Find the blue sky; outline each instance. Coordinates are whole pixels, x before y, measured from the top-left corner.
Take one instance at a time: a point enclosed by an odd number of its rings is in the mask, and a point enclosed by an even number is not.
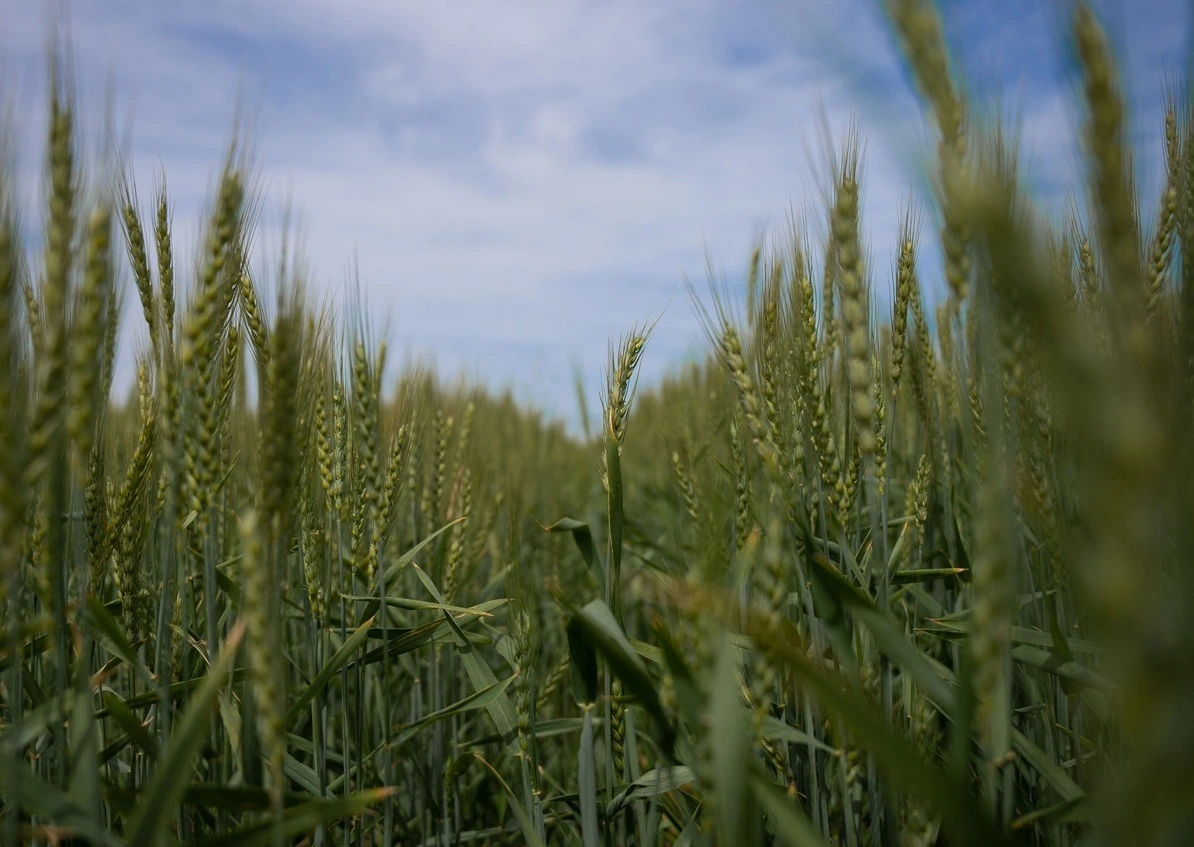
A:
[[[340,300],[354,263],[376,328],[389,334],[391,350],[430,357],[444,374],[466,373],[566,417],[574,417],[573,368],[581,368],[595,397],[609,338],[650,317],[660,318],[643,366],[648,381],[701,350],[701,333],[682,280],[704,284],[706,252],[730,280],[741,277],[755,234],[809,209],[813,226],[821,227],[818,109],[838,136],[856,114],[867,146],[863,209],[878,308],[885,307],[897,214],[912,185],[924,192],[920,160],[928,145],[920,111],[875,0],[585,0],[216,0],[170,3],[147,0],[76,0],[67,7],[86,132],[93,141],[103,125],[105,95],[112,91],[115,122],[143,191],[163,164],[174,199],[180,249],[191,250],[202,204],[229,138],[238,102],[249,123],[265,200],[258,244],[266,260],[278,254],[284,205],[296,210],[304,253],[317,281]],[[1060,26],[1064,3],[1041,0],[956,0],[941,4],[970,88],[1021,114],[1027,162],[1042,191],[1058,202],[1075,173],[1073,83]],[[1161,83],[1182,71],[1189,12],[1182,0],[1123,0],[1099,4],[1126,66],[1145,202],[1156,196]],[[48,2],[0,0],[0,98],[7,98],[24,151],[19,166],[32,196],[42,127]],[[124,371],[139,337],[130,328],[124,340]]]

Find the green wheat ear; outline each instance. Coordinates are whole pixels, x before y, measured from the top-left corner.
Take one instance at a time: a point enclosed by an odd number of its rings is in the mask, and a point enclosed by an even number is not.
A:
[[[841,291],[841,305],[848,387],[852,414],[859,450],[869,464],[875,451],[874,408],[871,395],[869,310],[866,273],[863,264],[859,232],[859,197],[858,150],[856,142],[851,142],[845,154],[836,186],[832,226]]]
[[[22,276],[24,265],[16,207],[11,193],[13,186],[10,168],[7,126],[1,126],[0,133],[0,349],[5,366],[0,371],[0,404],[12,413],[0,416],[0,611],[8,612],[8,600],[17,585],[25,508],[24,470],[26,433],[24,424],[25,404],[25,372],[27,367],[19,319],[18,293],[26,289]]]
[[[102,378],[103,348],[106,332],[105,310],[115,284],[111,241],[112,217],[110,209],[101,205],[92,214],[87,227],[86,264],[83,282],[78,292],[72,329],[71,361],[69,390],[71,414],[68,430],[70,439],[77,445],[80,455],[85,458],[91,455],[95,428],[108,398],[99,394],[104,384]]]

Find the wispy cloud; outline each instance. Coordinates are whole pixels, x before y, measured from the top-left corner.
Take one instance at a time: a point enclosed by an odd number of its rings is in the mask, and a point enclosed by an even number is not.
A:
[[[354,261],[373,315],[387,316],[392,345],[432,354],[443,369],[467,371],[496,386],[515,384],[522,396],[571,416],[573,365],[596,382],[610,335],[663,310],[646,366],[650,378],[699,347],[700,333],[680,281],[704,277],[705,250],[736,278],[761,227],[808,207],[819,224],[815,155],[820,107],[838,133],[857,112],[867,144],[866,222],[877,284],[886,286],[891,235],[926,144],[919,111],[874,0],[766,0],[748,7],[727,1],[646,3],[629,0],[538,0],[396,3],[385,0],[216,0],[201,4],[168,4],[145,0],[99,0],[70,6],[70,28],[85,105],[94,129],[109,79],[120,125],[131,114],[130,157],[145,186],[160,161],[166,168],[181,225],[194,229],[211,173],[224,151],[238,101],[251,122],[266,202],[262,246],[276,243],[281,204],[290,200],[301,216],[305,250],[319,279],[337,287]],[[944,6],[968,80],[978,93],[1007,92],[1022,111],[1026,150],[1046,190],[1073,176],[1074,139],[1059,21],[1028,0],[996,4],[973,0]],[[1161,72],[1178,70],[1186,22],[1174,0],[1128,15],[1116,34],[1140,108],[1135,115],[1140,139],[1156,147]],[[40,129],[34,86],[44,57],[46,13],[26,0],[0,0],[0,68],[18,77],[18,126],[33,141]],[[1155,154],[1142,158],[1145,182],[1156,178]]]

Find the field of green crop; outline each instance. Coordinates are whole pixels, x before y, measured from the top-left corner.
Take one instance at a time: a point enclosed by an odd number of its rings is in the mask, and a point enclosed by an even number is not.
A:
[[[708,342],[706,359],[636,393],[636,370],[651,350],[650,316],[628,315],[599,396],[600,428],[583,439],[509,399],[391,364],[361,314],[314,298],[293,255],[266,280],[250,272],[254,194],[242,145],[224,160],[195,261],[175,254],[171,195],[161,178],[149,205],[132,190],[134,174],[84,167],[62,56],[53,62],[43,208],[21,208],[6,134],[0,171],[0,845],[792,845],[1187,845],[1194,839],[1194,115],[1176,85],[1167,100],[1159,207],[1139,207],[1121,85],[1104,30],[1084,0],[1073,3],[1068,34],[1081,77],[1085,178],[1068,219],[1045,214],[1021,182],[1014,145],[978,117],[952,72],[940,22],[929,0],[885,0],[929,121],[933,204],[906,211],[892,269],[871,267],[858,211],[866,170],[857,133],[835,144],[821,240],[797,225],[764,239],[749,260],[747,292],[693,289]],[[117,334],[146,330],[131,397],[112,392]],[[926,244],[938,244],[947,294],[934,303],[920,286]],[[122,251],[142,309],[121,315]]]

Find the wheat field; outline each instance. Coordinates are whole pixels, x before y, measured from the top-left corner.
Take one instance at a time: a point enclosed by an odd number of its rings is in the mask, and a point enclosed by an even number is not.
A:
[[[938,14],[930,0],[882,0],[925,108],[933,189],[925,204],[910,201],[896,233],[893,268],[873,267],[859,213],[867,175],[862,138],[852,131],[834,145],[824,217],[767,234],[749,258],[746,290],[691,288],[707,341],[705,356],[654,385],[637,387],[639,363],[651,354],[651,316],[627,315],[599,395],[600,427],[582,438],[506,396],[391,362],[359,310],[318,299],[296,256],[282,256],[267,280],[253,273],[255,190],[244,144],[229,146],[194,256],[176,255],[172,198],[163,176],[147,201],[119,165],[85,166],[64,56],[52,56],[43,207],[22,208],[10,130],[0,144],[0,844],[187,845],[957,845],[1187,845],[1194,839],[1194,244],[1194,102],[1180,85],[1167,90],[1158,207],[1140,208],[1120,76],[1103,26],[1084,0],[1071,4],[1068,36],[1080,73],[1084,176],[1069,215],[1049,214],[1024,185],[1013,140],[979,118],[954,72]],[[118,335],[144,333],[129,397],[112,391]],[[920,280],[938,273],[946,296],[931,299]],[[141,309],[120,310],[129,282]]]

